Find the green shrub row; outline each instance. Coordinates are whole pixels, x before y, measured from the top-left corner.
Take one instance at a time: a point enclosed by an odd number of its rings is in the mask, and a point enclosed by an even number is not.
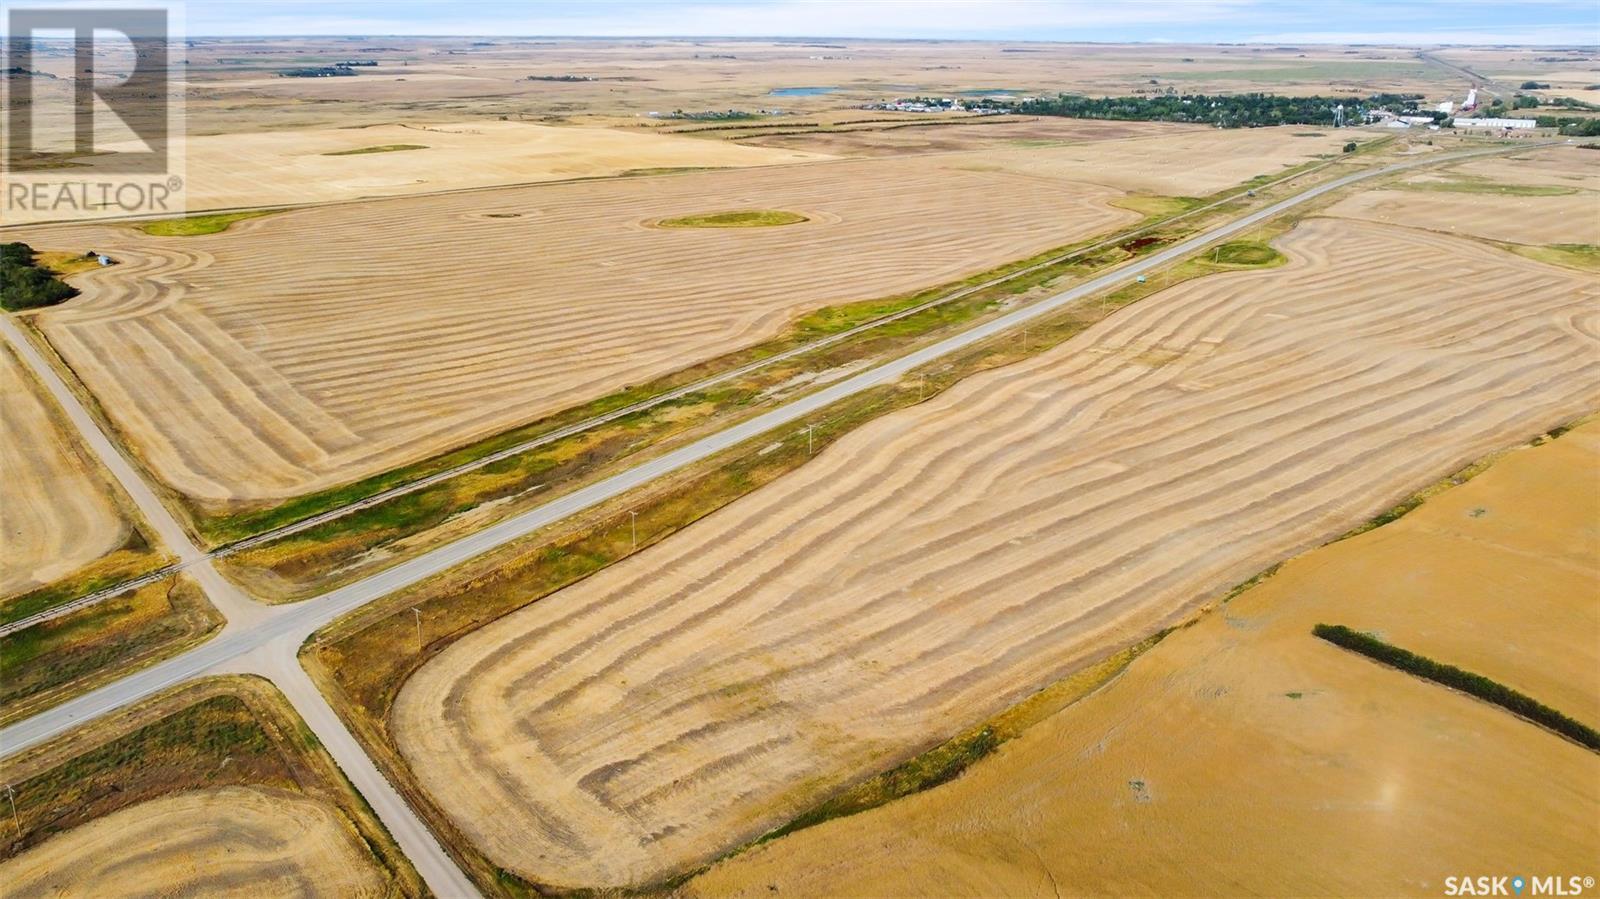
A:
[[[1432,660],[1341,625],[1318,624],[1312,629],[1315,636],[1398,669],[1461,691],[1496,705],[1572,739],[1592,750],[1600,751],[1600,732],[1557,711],[1518,691],[1478,674]]]

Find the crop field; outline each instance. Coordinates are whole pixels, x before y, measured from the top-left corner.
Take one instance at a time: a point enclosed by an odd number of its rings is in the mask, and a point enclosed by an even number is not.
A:
[[[1571,244],[1600,244],[1600,161],[1592,158],[1600,154],[1561,147],[1530,154],[1525,158],[1480,160],[1405,179],[1397,188],[1356,193],[1329,208],[1328,214],[1528,245]]]
[[[1600,244],[1600,215],[1596,215],[1600,194],[1583,192],[1551,196],[1526,196],[1432,190],[1375,190],[1351,196],[1328,209],[1330,215],[1532,245],[1561,244]]]
[[[418,877],[284,699],[263,679],[235,677],[207,679],[177,688],[5,760],[7,829],[0,845],[0,877],[8,896],[194,895],[217,896],[419,896]]]
[[[1019,148],[988,151],[966,157],[971,168],[1015,172],[1040,177],[1080,180],[1131,191],[1170,196],[1204,196],[1263,175],[1270,176],[1323,155],[1338,154],[1349,135],[1294,126],[1274,128],[1224,130],[1200,129],[1050,148],[1046,151]]]
[[[520,122],[480,121],[467,124],[429,123],[374,125],[362,128],[310,128],[192,136],[186,141],[189,211],[323,202],[536,182],[612,176],[640,169],[753,166],[797,162],[819,158],[816,154],[705,141],[662,134],[601,128],[559,127]],[[419,146],[404,152],[364,152],[376,147]],[[93,173],[95,158],[83,159],[85,177]],[[39,176],[9,175],[22,183]]]
[[[889,767],[1189,612],[1275,561],[1340,534],[1434,477],[1484,453],[1585,412],[1598,400],[1596,290],[1584,277],[1440,235],[1316,218],[1277,242],[1290,262],[1270,271],[1219,275],[1172,287],[1037,358],[969,379],[926,403],[876,421],[841,439],[810,464],[636,555],[456,641],[403,686],[389,720],[397,743],[430,797],[492,862],[544,886],[597,887],[654,883],[705,862],[795,817],[850,783]],[[1396,274],[1365,287],[1344,273],[1374,264]]]
[[[1565,187],[1600,192],[1600,152],[1588,151],[1576,151],[1571,148],[1556,148],[1512,157],[1477,160],[1451,167],[1447,172],[1503,184]]]
[[[259,788],[226,787],[181,793],[132,806],[69,831],[0,866],[9,893],[17,896],[86,895],[328,896],[385,896],[388,884],[365,859],[357,838],[332,807],[282,791]]]
[[[126,227],[47,228],[27,235],[44,248],[91,246],[114,254],[120,264],[74,277],[83,295],[36,318],[43,331],[155,473],[201,504],[277,500],[394,467],[776,335],[798,315],[818,308],[918,289],[1091,236],[1140,217],[1110,205],[1115,190],[1068,181],[964,170],[931,158],[857,161],[662,177],[643,190],[638,181],[565,184],[292,211],[241,221],[219,234],[159,239]],[[798,213],[809,221],[775,228],[650,228],[659,219],[751,208]]]
[[[1017,146],[1045,146],[1153,136],[1170,136],[1202,129],[1195,126],[1169,123],[1007,116],[968,122],[932,122],[916,119],[894,122],[802,128],[775,119],[771,129],[782,133],[768,135],[756,129],[719,132],[720,136],[737,140],[743,145],[771,147],[839,156],[879,156],[937,152],[953,152]]]
[[[1267,580],[1159,643],[1105,689],[1043,721],[953,783],[855,817],[825,823],[721,863],[685,887],[687,896],[853,895],[1049,895],[1051,883],[1071,884],[1075,894],[1193,895],[1225,881],[1239,895],[1438,895],[1447,876],[1470,870],[1579,870],[1593,858],[1600,822],[1574,811],[1600,803],[1592,752],[1495,707],[1333,647],[1310,636],[1314,624],[1334,620],[1490,676],[1591,724],[1600,721],[1600,613],[1591,599],[1600,571],[1600,504],[1570,500],[1590,488],[1600,457],[1600,427],[1589,423],[1551,442],[1505,455],[1465,484],[1438,493],[1398,521],[1289,561]]]
[[[9,346],[0,346],[0,443],[6,447],[5,472],[0,479],[0,521],[5,549],[0,554],[0,599],[24,593],[70,575],[123,546],[135,533],[113,500],[108,480],[65,429],[65,422]]]
[[[324,38],[272,39],[190,48],[190,113],[208,126],[261,117],[263,107],[314,97],[320,104],[297,103],[288,111],[298,120],[332,115],[326,107],[338,104],[360,116],[410,121],[427,114],[479,115],[510,114],[636,117],[651,111],[779,108],[787,115],[898,96],[1009,93],[1025,96],[1064,90],[1116,96],[1147,88],[1153,77],[1165,87],[1198,92],[1276,90],[1280,92],[1361,95],[1383,90],[1436,91],[1451,84],[1450,73],[1423,64],[1406,48],[1076,44],[838,40],[820,48],[790,41],[649,39],[624,41],[562,39],[533,46],[517,41],[470,42],[464,39],[390,37],[380,51],[361,54],[379,65],[352,78],[277,79],[273,62],[299,57],[299,64],[323,64],[350,56],[349,44]],[[773,94],[796,86],[824,89],[816,94]],[[576,81],[529,80],[576,76]]]

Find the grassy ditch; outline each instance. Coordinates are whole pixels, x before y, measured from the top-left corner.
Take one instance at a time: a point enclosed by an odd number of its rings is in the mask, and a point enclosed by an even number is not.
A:
[[[387,875],[391,895],[420,896],[426,892],[418,876],[368,808],[285,701],[265,680],[245,677],[215,678],[181,687],[5,761],[4,779],[10,788],[7,825],[0,860],[12,858],[55,834],[142,802],[182,791],[230,786],[249,786],[292,791],[336,806],[371,852],[374,863]]]
[[[18,720],[73,697],[116,677],[173,655],[209,637],[223,626],[223,618],[204,598],[199,588],[185,577],[175,576],[147,585],[43,623],[0,637],[0,723]]]
[[[1413,181],[1401,181],[1391,185],[1393,189],[1430,192],[1446,192],[1511,196],[1539,197],[1562,196],[1578,193],[1578,188],[1550,185],[1523,185],[1500,182],[1481,177],[1457,175],[1447,180]]]
[[[236,222],[272,214],[276,210],[254,210],[238,212],[206,214],[138,223],[137,227],[146,234],[162,237],[178,237],[208,235],[223,232]]]
[[[1119,292],[1115,299],[1065,308],[1031,323],[1026,345],[1015,335],[1002,335],[949,356],[931,371],[842,400],[813,422],[811,452],[803,425],[757,438],[696,466],[641,488],[638,494],[619,499],[474,560],[441,577],[369,605],[314,636],[301,651],[303,659],[335,707],[399,789],[425,814],[482,884],[496,884],[504,894],[524,895],[534,888],[478,855],[411,777],[388,731],[388,716],[398,692],[410,674],[462,636],[608,566],[633,552],[629,512],[636,513],[640,547],[655,543],[800,466],[839,437],[876,418],[917,403],[978,372],[1000,367],[1057,347],[1117,308],[1158,289],[1152,283],[1144,294]],[[1002,728],[984,736],[978,731],[874,785],[865,785],[824,815],[832,816],[951,778],[1007,732]],[[1254,267],[1194,260],[1184,277]]]
[[[807,217],[798,213],[782,210],[743,210],[692,215],[662,220],[656,223],[659,228],[745,228],[781,226],[809,221]]]
[[[1389,666],[1462,692],[1505,709],[1520,717],[1567,737],[1593,751],[1600,752],[1600,732],[1557,711],[1520,692],[1481,675],[1416,654],[1345,626],[1318,623],[1312,630],[1315,636]]]
[[[269,508],[196,519],[207,541],[220,545],[353,502],[379,491],[471,461],[557,429],[725,371],[1004,276],[1011,278],[800,356],[778,362],[722,384],[616,420],[309,529],[232,555],[223,562],[229,573],[259,596],[291,601],[360,576],[401,556],[485,523],[485,515],[502,518],[601,476],[624,460],[635,461],[727,425],[825,379],[843,376],[855,367],[938,338],[1014,304],[1056,291],[1066,278],[1083,278],[1175,243],[1201,229],[1209,218],[1236,212],[1237,203],[1227,203],[1208,214],[1099,247],[1092,241],[1053,250],[948,284],[908,294],[829,307],[798,318],[782,337],[693,367],[425,461]],[[1228,244],[1220,259],[1196,263],[1160,286],[1199,274],[1279,264],[1283,259],[1267,246]],[[1203,202],[1185,198],[1142,198],[1158,202],[1158,216]],[[1105,303],[1106,308],[1130,299],[1121,296]]]

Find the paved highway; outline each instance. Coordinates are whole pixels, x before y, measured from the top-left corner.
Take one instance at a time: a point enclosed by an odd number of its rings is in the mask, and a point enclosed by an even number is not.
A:
[[[477,895],[474,888],[372,763],[297,664],[297,649],[316,629],[361,606],[652,481],[773,430],[799,422],[842,399],[897,380],[913,370],[1052,313],[1073,302],[1125,284],[1144,273],[1247,230],[1266,219],[1344,186],[1413,168],[1473,157],[1529,149],[1534,143],[1442,155],[1349,175],[1313,188],[1153,254],[1148,257],[856,375],[794,401],[344,587],[295,605],[268,607],[246,600],[202,558],[190,567],[230,621],[221,634],[207,643],[0,730],[0,754],[12,754],[178,683],[209,674],[247,672],[267,676],[281,688],[376,811],[436,894],[449,897]],[[143,481],[11,322],[0,317],[0,330],[60,402],[89,444],[123,484],[160,535],[181,556],[198,552]]]

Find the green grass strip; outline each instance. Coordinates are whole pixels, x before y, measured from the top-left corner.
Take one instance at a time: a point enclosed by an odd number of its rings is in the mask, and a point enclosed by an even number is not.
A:
[[[1600,752],[1600,732],[1557,711],[1518,691],[1478,674],[1432,660],[1344,626],[1318,623],[1312,630],[1315,636],[1400,670],[1463,692],[1506,709],[1517,715],[1570,738],[1592,750]]]
[[[239,212],[206,214],[145,222],[137,225],[142,232],[155,236],[172,237],[197,236],[219,233],[226,230],[235,222],[271,214],[275,210],[252,210]]]
[[[663,220],[658,225],[664,228],[728,228],[771,227],[798,223],[807,221],[807,217],[798,213],[782,210],[744,210],[738,211],[693,215]]]
[[[409,144],[387,144],[346,150],[326,152],[320,155],[329,156],[346,156],[427,149],[427,145]]]

